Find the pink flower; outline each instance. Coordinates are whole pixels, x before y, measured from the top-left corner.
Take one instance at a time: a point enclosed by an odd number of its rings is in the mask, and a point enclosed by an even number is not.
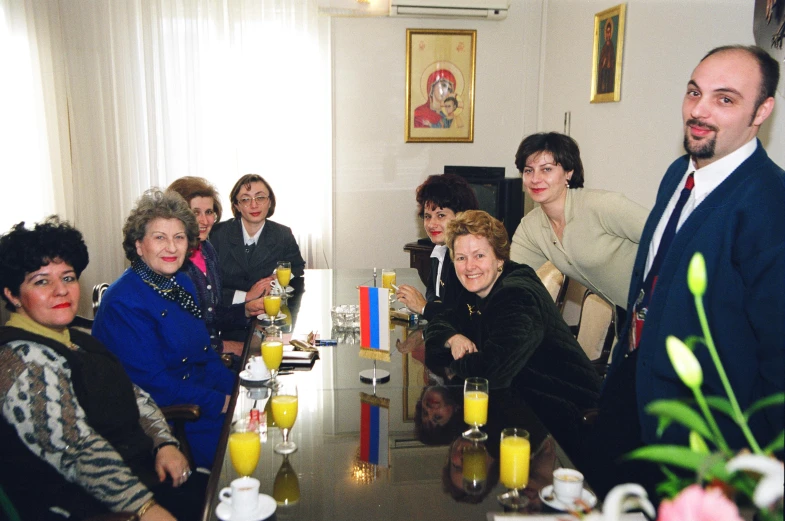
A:
[[[742,521],[736,505],[717,489],[704,490],[700,485],[691,485],[678,494],[672,501],[664,500],[660,506],[657,521]]]

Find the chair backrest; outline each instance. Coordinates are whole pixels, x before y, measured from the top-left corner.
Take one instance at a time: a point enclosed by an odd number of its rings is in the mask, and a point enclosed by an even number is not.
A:
[[[95,315],[99,307],[104,293],[109,287],[109,283],[99,283],[93,287],[92,300],[92,304],[93,314]]]
[[[555,302],[557,307],[561,310],[566,292],[569,279],[559,270],[555,266],[551,261],[545,261],[547,262],[535,271]]]
[[[584,296],[578,328],[577,340],[590,360],[597,366],[606,366],[615,335],[614,318],[615,310],[611,305],[596,294],[588,290]]]

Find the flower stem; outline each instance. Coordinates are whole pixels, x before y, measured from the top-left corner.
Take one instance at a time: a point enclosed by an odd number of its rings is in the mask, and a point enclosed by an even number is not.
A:
[[[733,410],[736,422],[742,430],[752,450],[757,454],[764,454],[751,432],[733,391],[724,368],[718,355],[717,350],[710,332],[703,302],[701,297],[696,296],[694,300],[704,338],[709,352],[730,402]],[[725,444],[724,438],[721,443]],[[705,400],[701,394],[701,399]]]
[[[730,450],[717,424],[704,396],[699,387],[694,389],[693,388],[694,395],[699,406],[705,418],[706,418],[710,428],[714,434],[714,441],[718,448],[728,453]]]

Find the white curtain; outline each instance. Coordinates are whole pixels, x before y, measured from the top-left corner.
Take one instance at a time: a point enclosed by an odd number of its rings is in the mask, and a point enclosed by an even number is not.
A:
[[[316,0],[128,0],[107,2],[95,0],[27,0],[37,6],[25,14],[35,25],[50,28],[46,54],[57,64],[53,92],[63,84],[65,103],[57,121],[65,121],[67,133],[48,132],[64,141],[74,178],[58,171],[52,176],[73,187],[73,210],[52,204],[53,208],[66,214],[86,236],[92,260],[83,278],[83,288],[114,280],[126,266],[121,246],[123,222],[138,196],[150,186],[164,187],[182,175],[198,175],[212,181],[221,192],[226,218],[231,216],[228,194],[236,179],[247,172],[260,173],[275,189],[278,205],[273,219],[292,227],[309,267],[328,267],[332,257],[332,194],[329,19],[317,15]],[[37,181],[34,191],[58,190],[57,182]],[[40,35],[27,33],[27,38],[42,46]]]
[[[5,233],[12,225],[24,220],[29,224],[56,212],[66,218],[73,218],[71,190],[70,154],[67,144],[67,116],[62,65],[51,53],[51,40],[59,40],[59,20],[50,18],[48,9],[33,0],[0,0],[0,110],[0,191],[3,195],[2,211],[0,211],[0,233]]]

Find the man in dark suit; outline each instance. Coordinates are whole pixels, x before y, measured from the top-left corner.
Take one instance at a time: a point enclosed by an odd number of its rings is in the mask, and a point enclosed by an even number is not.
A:
[[[657,419],[644,411],[653,400],[689,398],[693,395],[675,374],[665,348],[666,337],[703,336],[692,296],[687,285],[687,269],[695,251],[704,254],[709,284],[703,299],[718,354],[743,410],[762,397],[785,390],[785,172],[770,160],[756,137],[761,124],[771,115],[779,73],[778,63],[759,47],[727,46],[710,51],[691,74],[683,103],[684,144],[687,154],[672,163],[661,183],[656,202],[644,228],[632,276],[627,309],[632,310],[615,349],[602,397],[594,437],[597,443],[618,447],[615,453],[601,456],[607,461],[641,445],[655,443],[687,444],[687,431],[674,425],[667,428],[660,439],[657,434]],[[783,407],[771,407],[750,417],[751,430],[763,447],[783,430]],[[708,396],[727,396],[705,345],[698,345],[694,351],[704,372],[703,392]],[[737,425],[723,415],[715,415],[724,438],[736,450],[748,444]],[[616,480],[640,477],[614,470]]]
[[[218,254],[223,284],[223,304],[228,305],[245,300],[245,293],[258,284],[266,286],[273,277],[273,273],[279,261],[290,261],[293,277],[303,275],[305,264],[298,246],[290,228],[269,220],[274,213],[276,202],[274,192],[270,186],[261,176],[249,173],[238,180],[231,192],[230,196],[234,218],[217,224],[213,228],[209,239]]]

